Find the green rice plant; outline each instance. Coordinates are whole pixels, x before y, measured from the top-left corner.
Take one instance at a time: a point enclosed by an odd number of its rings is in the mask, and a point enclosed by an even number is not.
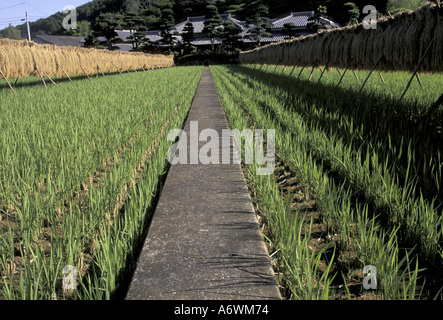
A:
[[[409,221],[417,208],[430,208],[430,215],[437,215],[428,202],[408,204],[405,200],[416,194],[414,176],[410,172],[415,155],[409,152],[407,166],[399,178],[396,164],[389,159],[399,159],[401,151],[380,161],[378,153],[386,144],[366,144],[363,128],[367,126],[363,123],[359,129],[353,121],[342,120],[338,112],[328,113],[324,111],[332,108],[333,99],[325,98],[326,103],[321,106],[313,106],[310,100],[304,101],[285,90],[286,84],[275,77],[269,77],[265,80],[260,78],[260,71],[244,71],[241,67],[236,70],[241,72],[227,74],[226,69],[214,68],[217,80],[224,84],[218,86],[224,105],[228,95],[244,110],[254,122],[265,128],[277,128],[277,153],[289,164],[295,168],[302,181],[311,186],[315,193],[317,202],[325,219],[331,224],[336,220],[335,230],[340,230],[340,239],[345,239],[342,243],[354,243],[353,248],[363,247],[367,239],[359,237],[359,233],[368,234],[358,217],[370,209],[373,221],[388,222],[388,225],[383,224],[369,232],[370,236],[382,249],[370,253],[368,258],[374,260],[385,254],[391,257],[392,266],[384,275],[385,279],[396,279],[397,283],[406,283],[408,278],[413,280],[407,290],[416,287],[417,275],[422,269],[414,269],[397,262],[398,242],[399,228],[403,242],[404,221]],[[323,132],[321,122],[326,119],[333,119],[343,125],[340,136],[331,126],[327,135]],[[405,297],[404,288],[395,287],[394,291],[389,291],[386,286],[378,293],[385,298]],[[296,110],[318,110],[316,123],[308,124],[303,112],[299,115],[293,111],[296,105]],[[428,240],[420,242],[424,257],[433,257],[439,251],[434,248],[432,253],[424,249]],[[377,231],[380,227],[389,228],[393,228],[388,237]],[[442,221],[436,221],[435,229],[440,230]],[[348,126],[353,134],[343,134]],[[435,232],[429,233],[433,239],[438,239]],[[284,132],[284,138],[279,138],[280,131]],[[369,203],[360,205],[361,200],[369,201]],[[272,81],[280,81],[279,88]],[[340,183],[336,185],[333,181],[339,179]],[[416,229],[415,234],[424,233]],[[335,114],[334,118],[328,118],[331,114]],[[391,251],[386,251],[386,244]],[[402,268],[409,271],[402,273]],[[392,143],[388,136],[387,142]]]
[[[201,74],[202,68],[175,68],[132,74],[127,80],[120,76],[100,78],[92,85],[86,81],[75,81],[76,88],[59,86],[62,92],[41,91],[42,99],[52,98],[51,103],[36,102],[30,110],[34,117],[23,122],[15,121],[16,127],[4,134],[1,140],[8,149],[12,144],[16,149],[1,159],[12,164],[0,174],[2,188],[1,199],[2,217],[10,219],[13,233],[19,233],[19,239],[34,251],[31,263],[25,262],[20,268],[26,272],[21,275],[27,286],[17,280],[18,274],[14,275],[14,281],[0,281],[5,298],[47,299],[110,298],[121,280],[118,275],[126,260],[120,253],[120,240],[112,238],[114,221],[119,215],[119,205],[127,195],[127,187],[135,178],[136,169],[146,157],[147,150],[155,151],[160,136],[164,136],[163,129],[172,123],[182,123]],[[65,294],[60,283],[64,276],[61,269],[68,264],[78,269],[79,289]],[[17,257],[17,252],[5,250],[9,244],[16,245],[17,239],[11,237],[0,242],[3,262],[0,268],[5,271],[6,263]],[[97,274],[88,273],[96,263],[109,267],[102,272],[108,275],[102,287],[84,281],[99,278]],[[26,91],[17,90],[17,95],[11,103],[7,116],[14,119],[21,111],[18,104],[28,95]],[[48,122],[51,133],[43,123],[44,114],[40,115],[37,110],[52,107]],[[18,137],[33,142],[40,137],[38,145],[27,143],[22,147],[13,141]],[[78,93],[92,91],[102,96],[82,94],[70,104],[65,104],[67,98],[77,97]],[[36,249],[35,244],[50,244],[49,252]],[[12,157],[17,154],[21,157],[30,157],[31,161],[22,163]],[[116,97],[123,92],[129,95],[123,102]],[[156,185],[158,181],[157,175],[149,184]],[[38,93],[41,88],[30,88]],[[30,251],[25,248],[22,256]],[[104,93],[115,92],[114,96]],[[20,170],[15,169],[16,162]]]

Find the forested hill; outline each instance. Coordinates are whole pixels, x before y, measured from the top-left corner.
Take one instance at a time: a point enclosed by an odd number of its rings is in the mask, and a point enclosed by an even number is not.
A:
[[[187,16],[204,15],[205,7],[209,4],[217,5],[219,13],[231,13],[237,18],[244,20],[258,4],[265,4],[269,9],[269,18],[275,18],[290,12],[303,11],[314,11],[321,5],[327,7],[327,17],[343,25],[349,22],[350,15],[349,8],[345,3],[354,2],[361,12],[364,6],[368,4],[368,0],[174,0],[94,0],[77,8],[77,15],[78,27],[76,31],[67,31],[63,29],[62,24],[65,14],[59,12],[48,17],[31,23],[32,34],[65,34],[86,36],[97,17],[102,13],[112,13],[124,15],[132,11],[144,13],[145,21],[150,29],[156,28],[160,22],[160,16],[161,8],[172,2],[175,22],[183,21]],[[427,0],[371,0],[370,4],[374,6],[380,14],[386,14],[388,10],[397,10],[401,8],[413,8],[425,4]],[[26,27],[24,23],[16,28],[10,27],[0,31],[0,37],[10,37],[12,33],[17,37],[21,32],[21,37],[26,37]],[[365,15],[361,14],[360,19]]]

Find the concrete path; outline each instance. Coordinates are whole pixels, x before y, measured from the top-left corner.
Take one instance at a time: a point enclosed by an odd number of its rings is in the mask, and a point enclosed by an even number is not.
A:
[[[245,181],[239,164],[173,164],[169,172],[134,274],[126,298],[130,300],[158,299],[202,300],[235,299],[281,299],[263,240],[259,232],[259,227]],[[206,128],[214,129],[221,134],[222,129],[229,129],[209,68],[205,68],[184,129],[188,136],[187,148],[189,153],[195,152],[190,145],[190,121],[198,121],[199,132]],[[206,145],[207,141],[199,142],[199,147]]]

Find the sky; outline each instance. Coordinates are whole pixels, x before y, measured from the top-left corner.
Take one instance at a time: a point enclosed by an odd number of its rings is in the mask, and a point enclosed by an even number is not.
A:
[[[9,24],[16,26],[26,22],[20,20],[25,18],[25,2],[27,2],[28,16],[28,20],[31,22],[43,18],[45,18],[57,12],[62,11],[65,6],[70,5],[76,7],[92,1],[93,0],[20,0],[0,0],[0,30],[9,26]]]

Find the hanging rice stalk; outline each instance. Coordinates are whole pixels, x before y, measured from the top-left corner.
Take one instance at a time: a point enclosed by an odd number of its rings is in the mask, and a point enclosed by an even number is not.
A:
[[[407,11],[401,12],[391,17],[382,18],[378,20],[376,29],[365,29],[363,24],[322,31],[316,34],[272,44],[240,53],[240,62],[244,64],[281,64],[286,62],[290,65],[307,66],[325,65],[331,56],[330,67],[346,68],[349,64],[350,69],[363,69],[370,70],[382,54],[386,58],[377,65],[377,70],[394,71],[414,71],[418,63],[429,45],[435,39],[427,56],[421,65],[420,72],[443,72],[443,63],[441,63],[443,56],[443,8],[435,4],[428,4],[414,11]]]
[[[85,73],[92,74],[97,73],[97,66],[98,64],[103,72],[115,72],[114,64],[121,69],[152,69],[173,66],[173,56],[147,54],[135,52],[116,52],[105,50],[81,48],[79,47],[63,47],[45,44],[45,45],[38,44],[24,40],[18,41],[19,40],[0,39],[0,66],[2,70],[7,78],[22,78],[30,75],[39,76],[36,70],[42,70],[50,76],[55,76],[60,77],[65,75],[65,72],[70,75],[76,75]]]

